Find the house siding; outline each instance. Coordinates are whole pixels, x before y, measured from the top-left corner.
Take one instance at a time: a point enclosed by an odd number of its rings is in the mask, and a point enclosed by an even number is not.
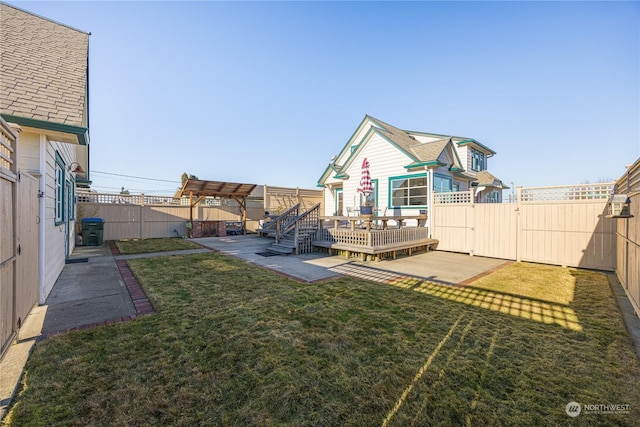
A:
[[[19,141],[20,147],[20,155],[18,158],[18,168],[21,170],[27,171],[34,174],[40,174],[39,160],[40,154],[39,156],[40,134],[24,131],[20,135]]]
[[[46,169],[43,175],[44,179],[45,195],[44,199],[45,207],[45,215],[44,226],[45,242],[42,256],[44,276],[40,291],[40,304],[44,303],[64,267],[66,258],[65,237],[67,232],[69,236],[69,253],[75,246],[75,221],[70,221],[68,230],[65,222],[56,225],[55,216],[55,175],[56,153],[62,158],[66,166],[72,163],[75,154],[74,145],[47,140],[45,153],[46,157],[45,161]],[[65,167],[65,178],[70,180],[69,171]]]
[[[360,182],[361,166],[363,161],[366,157],[370,164],[370,173],[373,181],[377,181],[377,208],[381,209],[380,214],[384,213],[386,207],[386,214],[405,215],[417,215],[416,208],[398,207],[390,206],[390,178],[401,176],[424,176],[426,170],[407,171],[405,167],[413,160],[381,136],[377,134],[373,134],[353,160],[347,171],[351,179],[343,182],[344,208],[358,208],[360,204],[360,194],[357,190]],[[332,194],[327,197],[326,214],[331,215],[333,211],[334,198]],[[445,167],[445,174],[451,175]]]
[[[491,150],[472,140],[459,137],[449,137],[441,135],[407,132],[381,122],[385,129],[381,132],[371,131],[376,119],[366,116],[343,148],[335,162],[335,168],[340,171],[340,178],[335,178],[336,172],[327,173],[326,169],[319,181],[325,186],[325,215],[329,216],[335,214],[335,188],[342,188],[344,212],[336,212],[343,215],[349,210],[356,209],[361,205],[361,195],[357,192],[361,174],[361,164],[365,158],[369,161],[371,178],[375,184],[376,207],[380,214],[403,216],[417,216],[419,210],[429,209],[434,189],[434,176],[451,180],[451,191],[468,191],[471,187],[471,182],[476,180],[477,172],[470,170],[472,162],[472,148],[476,148],[485,155],[484,169],[487,165],[487,156],[493,154]],[[393,206],[390,192],[392,179],[403,179],[426,176],[430,193],[418,200],[414,198],[405,203],[425,203],[421,205],[403,206]],[[446,180],[435,181],[442,191],[449,191]],[[414,138],[415,143],[408,139],[407,135]],[[465,143],[461,145],[456,143],[465,139]]]

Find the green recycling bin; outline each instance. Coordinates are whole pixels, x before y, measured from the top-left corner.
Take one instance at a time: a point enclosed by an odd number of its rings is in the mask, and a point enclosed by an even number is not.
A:
[[[104,218],[84,218],[81,220],[82,226],[82,237],[84,246],[101,246],[103,243]]]

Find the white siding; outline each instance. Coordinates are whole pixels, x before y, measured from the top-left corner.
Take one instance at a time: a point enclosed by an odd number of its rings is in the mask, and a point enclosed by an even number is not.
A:
[[[36,174],[39,174],[39,134],[37,134],[26,132],[22,132],[19,139],[20,149],[18,160],[18,168],[21,170]]]
[[[372,180],[377,180],[378,184],[378,191],[377,196],[378,204],[378,208],[383,209],[388,206],[389,200],[389,192],[388,187],[389,177],[398,176],[410,175],[404,167],[412,161],[403,153],[392,145],[386,140],[377,134],[374,134],[355,158],[347,171],[350,177],[349,180],[344,181],[344,207],[356,208],[360,206],[360,195],[357,191],[360,182],[361,172],[361,166],[364,158],[368,158],[370,165],[370,172]]]
[[[44,201],[45,205],[44,232],[45,232],[43,253],[44,265],[44,281],[41,285],[40,294],[40,303],[44,303],[62,270],[65,264],[65,233],[69,233],[70,244],[69,253],[73,250],[75,243],[75,221],[70,222],[68,230],[65,224],[56,225],[55,220],[55,156],[56,150],[68,167],[75,157],[74,145],[49,140],[46,150],[46,171],[40,179],[44,179],[45,193]],[[65,169],[65,177],[69,178],[69,171]]]

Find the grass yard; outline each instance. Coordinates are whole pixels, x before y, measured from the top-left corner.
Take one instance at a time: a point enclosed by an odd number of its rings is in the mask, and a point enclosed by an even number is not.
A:
[[[133,254],[159,252],[180,250],[193,249],[198,249],[202,247],[188,240],[177,238],[155,238],[153,239],[143,239],[121,240],[115,242],[121,254]]]
[[[518,263],[482,279],[472,287],[456,288],[408,280],[382,284],[346,277],[315,284],[302,284],[219,253],[132,260],[128,263],[159,313],[126,323],[58,336],[39,343],[27,365],[24,387],[10,415],[10,426],[87,425],[141,426],[152,425],[190,426],[201,425],[259,426],[468,426],[637,425],[640,414],[640,367],[605,276],[596,272]],[[628,404],[629,413],[605,414],[585,413],[589,405]],[[572,419],[564,410],[571,400],[583,404],[583,413]]]

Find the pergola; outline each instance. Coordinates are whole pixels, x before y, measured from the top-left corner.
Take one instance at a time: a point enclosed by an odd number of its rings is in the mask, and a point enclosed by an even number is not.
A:
[[[255,189],[256,184],[249,184],[226,182],[211,181],[194,179],[187,179],[182,188],[179,195],[181,197],[188,195],[190,207],[190,222],[193,222],[193,209],[204,197],[220,197],[233,199],[239,203],[241,212],[243,233],[246,233],[246,201],[251,192]]]

